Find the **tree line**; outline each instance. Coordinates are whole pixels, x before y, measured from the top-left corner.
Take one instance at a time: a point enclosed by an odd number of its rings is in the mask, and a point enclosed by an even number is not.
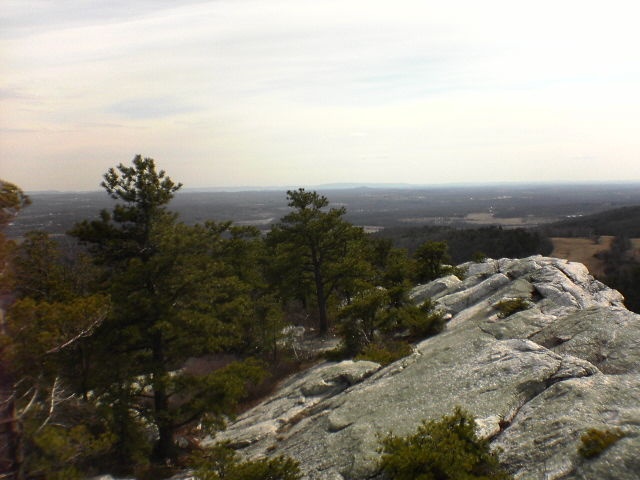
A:
[[[378,237],[390,239],[395,246],[405,248],[411,253],[427,242],[443,242],[447,244],[449,254],[452,262],[456,264],[480,258],[484,256],[491,258],[520,258],[538,254],[549,255],[554,249],[548,235],[540,231],[521,228],[503,228],[499,226],[493,226],[454,228],[446,226],[424,226],[411,228],[393,228],[382,230],[374,235]]]
[[[42,231],[30,232],[19,245],[1,237],[2,286],[7,306],[0,333],[2,415],[0,423],[2,473],[8,478],[74,478],[104,472],[158,476],[156,468],[172,468],[190,464],[189,430],[216,432],[237,410],[252,388],[274,375],[289,353],[282,337],[298,313],[310,319],[316,335],[338,334],[343,339],[333,358],[369,354],[387,358],[412,339],[436,333],[445,326],[441,316],[427,306],[417,307],[407,299],[410,286],[456,270],[446,266],[449,260],[446,243],[427,242],[411,256],[387,239],[373,238],[344,219],[346,209],[331,207],[327,197],[301,189],[286,192],[290,211],[264,236],[256,229],[213,220],[193,225],[184,224],[168,205],[181,186],[156,167],[153,159],[136,156],[130,165],[121,164],[106,171],[101,186],[116,203],[112,210],[103,210],[97,220],[80,221],[69,233],[72,240],[63,245]],[[2,181],[2,225],[6,224],[29,201],[17,186]],[[189,358],[215,358],[215,367],[202,372],[188,369]]]

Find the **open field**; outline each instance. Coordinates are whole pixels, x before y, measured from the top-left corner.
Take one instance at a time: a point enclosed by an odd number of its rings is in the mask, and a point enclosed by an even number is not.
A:
[[[489,225],[497,225],[506,228],[528,228],[554,222],[559,219],[556,217],[548,216],[542,217],[531,214],[520,217],[497,217],[491,212],[476,212],[467,214],[464,218],[465,222],[471,225],[476,225],[480,226]]]
[[[551,256],[560,258],[564,258],[568,260],[582,263],[587,267],[592,275],[597,276],[603,275],[604,262],[594,256],[595,254],[605,251],[609,249],[614,238],[613,236],[599,236],[596,240],[589,238],[578,238],[552,237],[553,249]]]

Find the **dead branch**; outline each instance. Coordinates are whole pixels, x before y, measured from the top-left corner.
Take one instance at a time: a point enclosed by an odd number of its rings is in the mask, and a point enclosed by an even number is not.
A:
[[[61,345],[55,347],[45,352],[45,354],[50,354],[57,353],[64,349],[73,344],[82,338],[86,338],[93,334],[94,330],[104,321],[108,313],[105,311],[98,316],[88,327],[82,330],[75,336],[66,342]]]
[[[38,395],[38,389],[34,387],[33,389],[34,391],[33,395],[29,402],[18,416],[20,418],[24,417],[35,403],[35,401]]]

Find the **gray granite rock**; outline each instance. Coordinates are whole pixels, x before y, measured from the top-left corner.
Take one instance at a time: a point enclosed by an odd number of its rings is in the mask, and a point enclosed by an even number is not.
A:
[[[435,299],[443,292],[450,292],[463,283],[456,275],[449,275],[444,277],[443,277],[426,284],[417,286],[411,291],[410,296],[411,300],[417,304],[421,304],[427,299]]]
[[[244,448],[265,440],[268,444],[282,431],[287,430],[301,419],[311,415],[315,406],[323,400],[331,397],[355,384],[360,382],[381,368],[376,362],[362,361],[355,362],[347,360],[339,363],[326,363],[294,376],[279,389],[277,393],[266,401],[241,416],[228,428],[213,439],[208,439],[202,443],[206,446],[219,441],[229,441],[235,448]]]
[[[640,471],[639,441],[640,437],[640,374],[611,376],[600,374],[585,378],[571,379],[554,384],[524,406],[518,413],[509,427],[504,430],[493,443],[496,448],[502,449],[502,459],[517,478],[554,479],[637,479]],[[594,459],[585,459],[578,452],[582,435],[590,428],[604,429],[619,428],[628,435]]]
[[[605,373],[615,374],[622,373],[640,372],[640,344],[638,340],[639,316],[621,307],[592,307],[569,315],[556,322],[548,324],[537,333],[531,337],[532,340],[558,353],[565,353],[581,357],[592,363]]]
[[[465,264],[467,278],[448,277],[415,288],[411,297],[420,304],[429,296],[452,317],[443,333],[417,344],[413,354],[384,368],[372,362],[326,363],[293,377],[273,396],[238,419],[230,428],[211,441],[230,440],[248,458],[282,453],[299,460],[306,479],[346,480],[376,477],[380,436],[391,432],[401,435],[414,431],[422,420],[436,419],[460,406],[477,416],[478,432],[500,450],[505,465],[518,479],[544,479],[639,478],[640,398],[640,316],[623,309],[621,295],[595,280],[582,265],[551,258],[536,256],[525,259],[504,259]],[[586,459],[577,454],[581,435],[590,428],[620,428],[627,435],[595,459]],[[528,299],[527,309],[501,319],[495,306],[507,297]]]

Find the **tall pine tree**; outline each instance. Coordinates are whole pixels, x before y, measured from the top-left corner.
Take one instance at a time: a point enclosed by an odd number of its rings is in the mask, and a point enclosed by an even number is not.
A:
[[[347,296],[356,292],[358,281],[371,274],[371,266],[365,259],[363,253],[364,234],[362,229],[354,226],[343,218],[346,212],[345,208],[328,208],[329,203],[327,198],[313,191],[309,192],[302,189],[287,192],[288,204],[293,210],[282,218],[270,231],[267,240],[274,250],[274,266],[279,269],[280,277],[290,285],[309,288],[312,292],[317,308],[319,334],[326,334],[329,328],[329,319],[328,304],[331,296],[341,291]]]
[[[177,429],[200,418],[206,413],[226,414],[242,394],[247,381],[256,380],[262,375],[259,366],[250,360],[236,362],[206,376],[187,375],[181,367],[189,357],[211,353],[239,350],[243,340],[241,323],[248,323],[253,312],[249,295],[250,285],[236,267],[238,238],[230,224],[183,225],[166,207],[180,186],[156,169],[154,160],[137,156],[131,166],[120,165],[106,173],[102,184],[110,196],[118,202],[112,212],[103,211],[99,220],[78,224],[71,234],[87,244],[104,271],[104,285],[113,305],[112,314],[96,333],[95,342],[109,360],[109,369],[101,371],[103,390],[113,406],[116,423],[120,425],[120,450],[124,456],[135,438],[128,430],[134,408],[156,427],[158,434],[151,458],[159,462],[176,458],[174,435]]]

